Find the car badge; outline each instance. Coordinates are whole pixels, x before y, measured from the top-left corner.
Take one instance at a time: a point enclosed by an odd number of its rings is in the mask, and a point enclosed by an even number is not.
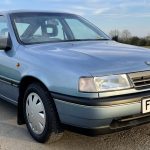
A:
[[[145,64],[149,66],[150,66],[150,61],[146,61]]]

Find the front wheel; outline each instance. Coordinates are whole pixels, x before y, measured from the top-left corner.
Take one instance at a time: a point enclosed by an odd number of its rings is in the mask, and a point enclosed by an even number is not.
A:
[[[30,85],[29,85],[25,93],[24,100],[24,115],[27,127],[32,137],[37,141],[42,143],[47,142],[52,143],[50,142],[54,142],[58,140],[62,137],[63,134],[63,130],[61,128],[56,110],[54,103],[47,90],[42,84],[38,83],[34,83]]]

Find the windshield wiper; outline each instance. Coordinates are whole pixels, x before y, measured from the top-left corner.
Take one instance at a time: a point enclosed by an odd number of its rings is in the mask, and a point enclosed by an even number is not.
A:
[[[84,41],[81,39],[72,39],[70,40],[65,40],[62,42],[69,42],[80,41]]]
[[[92,41],[100,41],[107,40],[111,40],[109,39],[89,39]]]
[[[107,40],[111,40],[109,39],[73,39],[71,40],[65,40],[62,42],[69,42],[82,41],[96,41]]]

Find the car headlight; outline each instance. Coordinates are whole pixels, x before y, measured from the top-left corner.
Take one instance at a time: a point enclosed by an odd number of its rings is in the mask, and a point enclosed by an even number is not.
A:
[[[84,92],[98,92],[115,91],[125,89],[131,88],[131,85],[126,74],[122,74],[124,75],[114,75],[99,77],[81,77],[79,81],[79,91]]]

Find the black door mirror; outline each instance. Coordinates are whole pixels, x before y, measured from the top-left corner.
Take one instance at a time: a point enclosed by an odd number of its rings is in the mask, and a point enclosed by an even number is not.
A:
[[[11,49],[12,47],[12,42],[9,34],[8,37],[0,37],[0,50],[6,50],[6,51]]]

